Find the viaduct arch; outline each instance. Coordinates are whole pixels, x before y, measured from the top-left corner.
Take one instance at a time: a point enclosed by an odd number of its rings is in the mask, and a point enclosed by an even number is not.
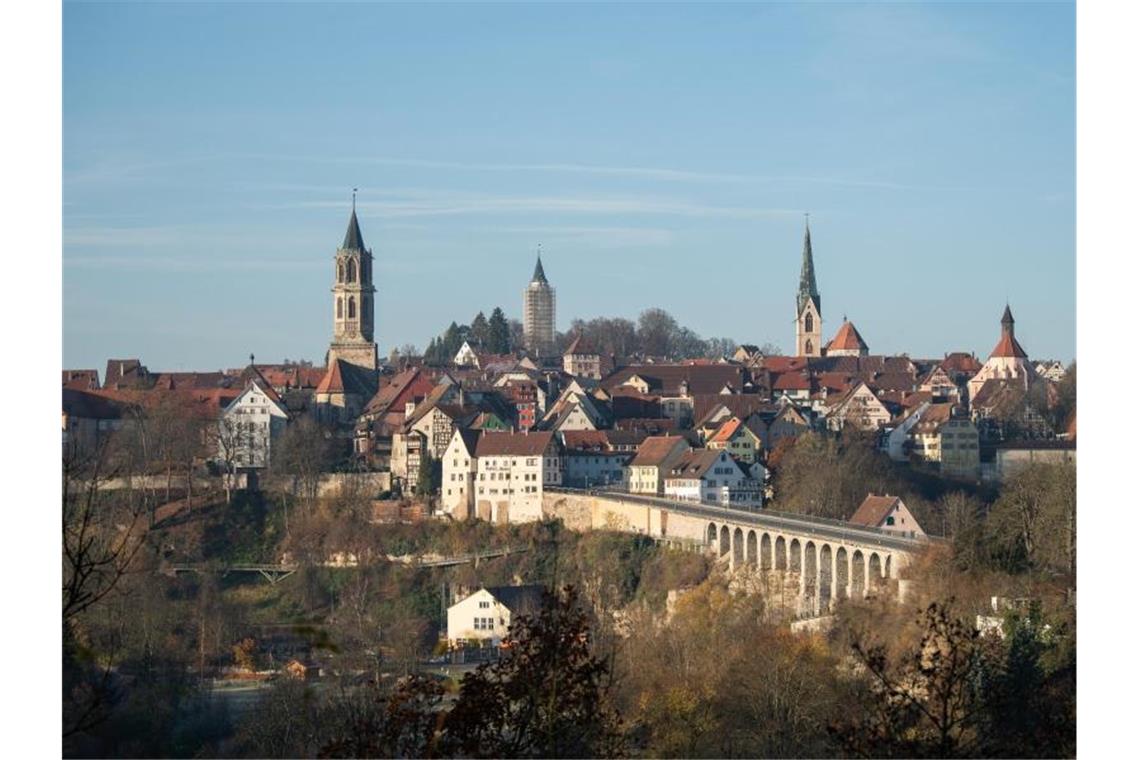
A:
[[[885,592],[891,580],[897,579],[897,569],[906,562],[908,552],[883,546],[869,546],[854,536],[847,539],[828,539],[797,534],[792,531],[746,527],[709,519],[706,532],[708,550],[719,558],[725,558],[732,569],[744,567],[766,571],[775,570],[782,578],[789,574],[798,578],[799,610],[809,614],[823,614],[833,609],[840,600],[865,598]]]

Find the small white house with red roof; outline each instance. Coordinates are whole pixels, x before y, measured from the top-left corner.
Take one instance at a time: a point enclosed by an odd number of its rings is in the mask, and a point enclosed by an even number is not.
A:
[[[925,537],[925,533],[901,498],[897,496],[868,494],[848,522],[853,525],[874,528],[908,537]]]

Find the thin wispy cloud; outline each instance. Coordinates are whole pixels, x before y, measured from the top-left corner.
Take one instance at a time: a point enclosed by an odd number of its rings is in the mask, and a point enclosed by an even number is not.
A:
[[[675,168],[618,166],[551,162],[546,163],[476,163],[388,157],[331,157],[260,154],[245,154],[243,158],[280,162],[300,162],[339,165],[374,165],[459,171],[507,173],[563,173],[621,177],[670,182],[685,182],[763,184],[798,183],[894,190],[976,191],[986,188],[911,183],[869,178],[815,175],[758,174],[713,172]],[[295,190],[305,190],[306,185],[262,185],[262,187]],[[342,189],[326,186],[308,186],[313,191],[336,191]]]
[[[604,248],[640,246],[659,246],[671,244],[675,238],[675,233],[672,229],[643,227],[545,226],[508,226],[504,227],[485,228],[489,232],[494,231],[502,233],[528,235],[549,244],[562,242],[587,245]]]
[[[144,271],[202,273],[225,271],[257,271],[262,272],[324,269],[328,266],[324,260],[298,260],[231,258],[210,258],[175,256],[86,256],[74,257],[64,256],[64,269]]]
[[[621,197],[551,196],[507,196],[485,195],[460,196],[450,194],[426,195],[399,200],[358,202],[357,209],[362,215],[381,218],[491,214],[635,214],[744,219],[801,214],[802,210],[794,209],[717,206],[677,200]],[[277,208],[343,208],[344,200],[321,200],[271,206]]]
[[[176,168],[197,164],[216,163],[230,165],[237,161],[257,161],[288,165],[294,163],[342,166],[390,166],[432,170],[498,173],[546,173],[634,179],[671,183],[742,184],[773,186],[791,184],[816,185],[902,191],[971,192],[1000,189],[993,188],[916,183],[869,177],[830,175],[731,173],[663,167],[649,167],[552,162],[522,163],[491,163],[444,161],[427,159],[366,156],[316,156],[277,154],[221,154],[162,161],[123,163],[105,163],[73,170],[64,170],[64,187],[151,181],[162,178],[180,178]],[[345,187],[296,183],[259,183],[239,182],[238,189],[292,192],[345,192]],[[401,189],[376,185],[360,187],[369,193],[400,194]],[[218,183],[230,187],[230,181]]]

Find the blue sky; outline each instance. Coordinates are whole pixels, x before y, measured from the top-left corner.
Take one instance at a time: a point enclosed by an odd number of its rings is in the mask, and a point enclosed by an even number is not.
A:
[[[152,369],[213,369],[289,357],[322,361],[331,332],[331,261],[346,225],[354,185],[365,239],[376,255],[377,335],[382,354],[409,341],[421,347],[448,324],[500,305],[517,319],[538,242],[557,297],[560,330],[575,317],[627,315],[658,305],[701,334],[791,348],[804,210],[811,212],[816,269],[828,339],[848,314],[875,352],[935,356],[957,349],[989,354],[1007,297],[1018,321],[1018,338],[1035,359],[1075,357],[1074,12],[1072,4],[528,5],[64,4],[64,364],[101,369],[107,357],[139,356]]]

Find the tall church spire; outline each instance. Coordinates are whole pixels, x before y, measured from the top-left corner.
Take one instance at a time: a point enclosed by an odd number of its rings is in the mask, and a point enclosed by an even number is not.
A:
[[[815,304],[818,311],[821,307],[820,299],[815,276],[809,222],[805,213],[805,227],[799,288],[797,295],[797,313],[801,313],[809,297]]]
[[[344,239],[341,248],[344,250],[353,250],[364,251],[365,248],[362,235],[356,213],[355,206],[355,192],[353,198],[353,208]]]
[[[377,347],[374,338],[375,314],[374,310],[373,255],[365,246],[355,208],[355,191],[354,187],[353,208],[344,239],[334,256],[332,313],[334,324],[333,335],[327,360],[330,367],[339,359],[372,372],[376,370],[378,364]]]
[[[823,351],[822,340],[822,316],[820,295],[816,284],[809,222],[805,213],[805,226],[800,281],[796,296],[796,356],[821,356]]]

